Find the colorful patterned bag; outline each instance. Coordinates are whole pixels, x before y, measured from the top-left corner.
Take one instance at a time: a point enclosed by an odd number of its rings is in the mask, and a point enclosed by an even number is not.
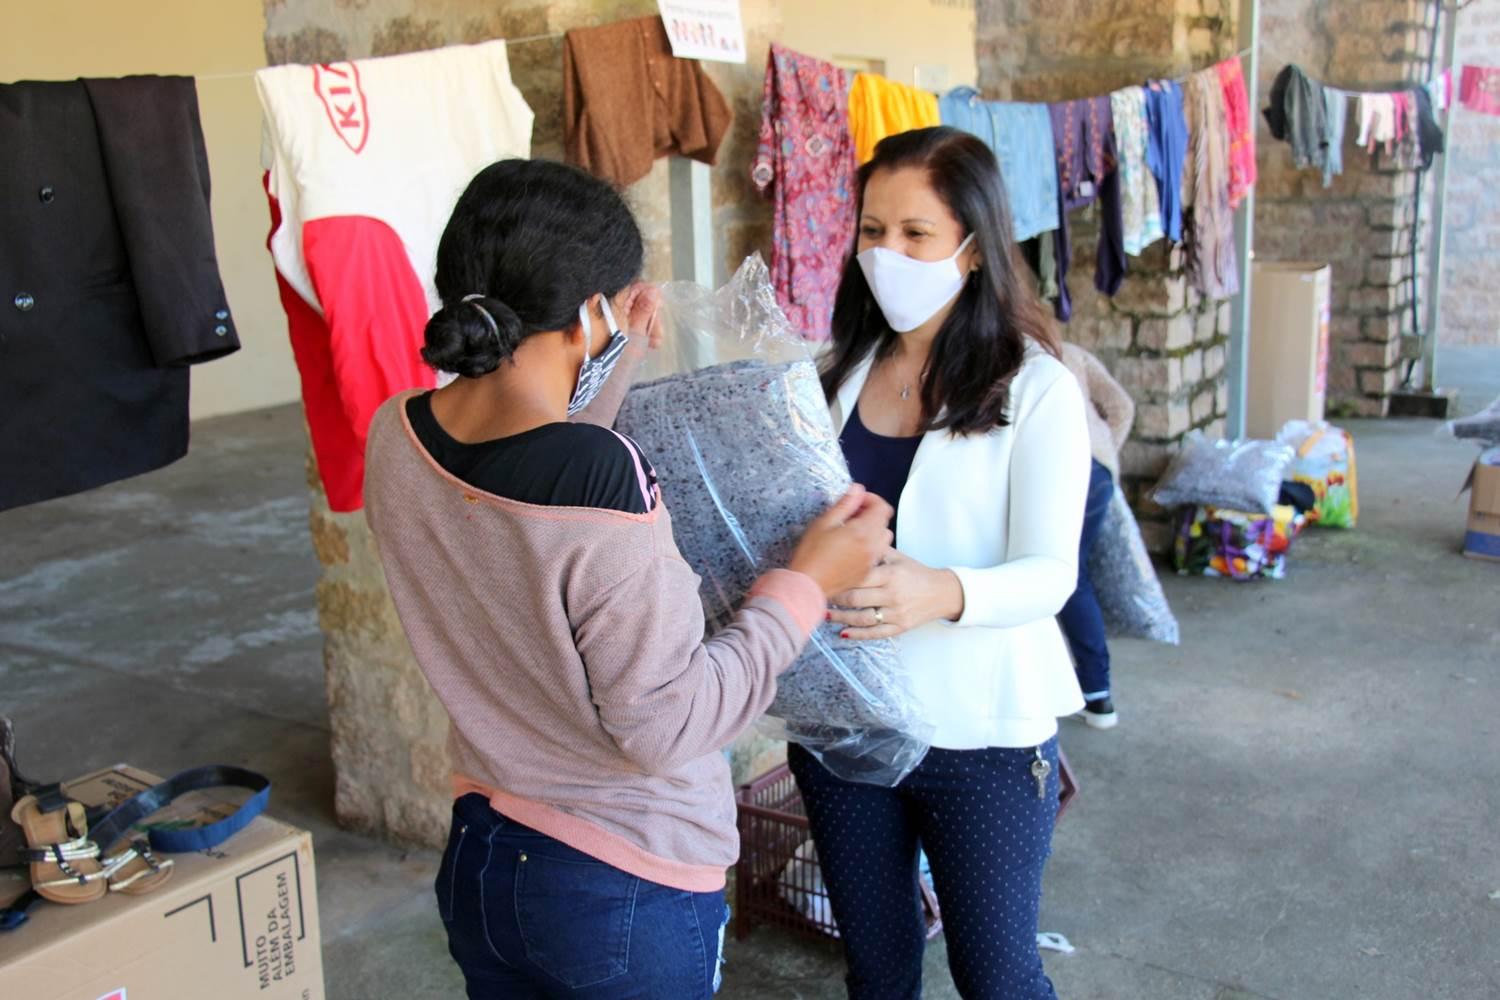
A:
[[[1297,453],[1289,472],[1289,478],[1312,486],[1317,501],[1316,506],[1308,515],[1308,523],[1329,527],[1352,528],[1357,524],[1358,512],[1357,480],[1354,444],[1348,432],[1323,422],[1299,421],[1289,421],[1278,435],[1278,441],[1296,449]]]
[[[1286,571],[1286,553],[1306,522],[1306,518],[1290,505],[1276,505],[1270,514],[1255,514],[1203,506],[1182,508],[1174,550],[1174,563],[1179,574],[1226,577],[1239,581],[1258,579],[1283,579]]]

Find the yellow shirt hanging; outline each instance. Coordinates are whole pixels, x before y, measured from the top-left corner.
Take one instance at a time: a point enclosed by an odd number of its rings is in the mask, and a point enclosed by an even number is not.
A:
[[[873,158],[876,144],[887,136],[911,130],[939,125],[941,121],[937,95],[890,80],[876,74],[858,73],[854,78],[849,101],[850,126],[859,163],[863,164]]]

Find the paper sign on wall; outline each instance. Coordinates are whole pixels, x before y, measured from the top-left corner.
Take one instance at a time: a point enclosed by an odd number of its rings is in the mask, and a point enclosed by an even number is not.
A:
[[[675,57],[741,63],[746,62],[746,45],[739,0],[658,0],[660,11]]]

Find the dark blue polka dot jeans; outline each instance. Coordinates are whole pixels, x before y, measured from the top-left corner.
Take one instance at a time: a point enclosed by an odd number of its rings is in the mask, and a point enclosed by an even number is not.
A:
[[[942,914],[951,974],[963,1000],[1055,1000],[1057,994],[1045,973],[1035,939],[1044,866],[1049,854],[1059,795],[1057,741],[1055,737],[1039,748],[993,748],[963,751],[932,749],[922,763],[895,789],[846,782],[830,774],[808,751],[793,745],[788,760],[803,797],[848,964],[847,983],[850,1000],[915,1000],[920,999],[925,931],[918,886],[919,849],[927,853]],[[1050,766],[1042,796],[1032,769],[1038,750]]]

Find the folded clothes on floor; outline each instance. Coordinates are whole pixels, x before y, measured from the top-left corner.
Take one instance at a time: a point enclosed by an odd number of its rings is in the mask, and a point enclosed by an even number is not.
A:
[[[1287,552],[1305,523],[1305,517],[1292,506],[1276,505],[1269,514],[1250,513],[1205,506],[1185,508],[1180,517],[1174,554],[1178,574],[1227,577],[1238,581],[1285,578]]]

